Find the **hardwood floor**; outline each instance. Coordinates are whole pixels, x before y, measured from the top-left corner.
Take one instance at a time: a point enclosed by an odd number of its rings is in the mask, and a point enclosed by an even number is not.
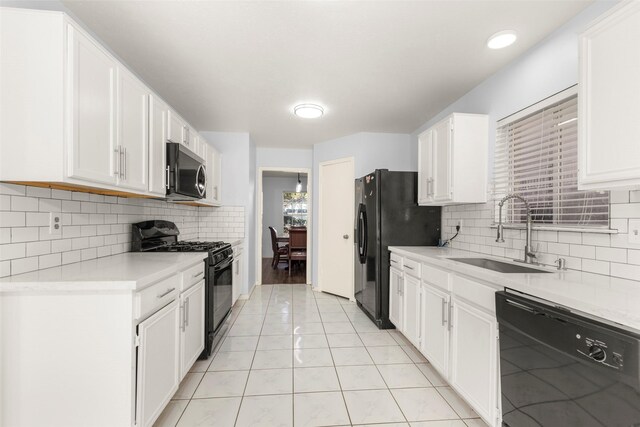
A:
[[[272,258],[262,258],[262,284],[302,284],[306,283],[306,266],[302,265],[294,265],[291,276],[289,276],[289,271],[285,270],[286,264],[281,262],[277,269],[272,269],[271,264]]]

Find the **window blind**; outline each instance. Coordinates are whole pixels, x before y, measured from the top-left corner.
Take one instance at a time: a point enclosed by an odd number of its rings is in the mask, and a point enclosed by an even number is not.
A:
[[[534,223],[549,225],[585,227],[609,227],[609,193],[605,191],[578,191],[577,183],[577,90],[572,87],[498,122],[496,137],[494,176],[494,202],[496,223],[498,212],[498,202],[508,194],[519,194],[529,203]],[[526,222],[526,211],[523,204],[511,199],[503,208],[504,222],[517,224]]]

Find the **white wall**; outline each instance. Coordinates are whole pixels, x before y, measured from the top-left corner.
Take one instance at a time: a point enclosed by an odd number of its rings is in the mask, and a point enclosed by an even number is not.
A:
[[[219,132],[205,131],[199,133],[206,141],[220,152],[222,165],[221,176],[221,203],[226,206],[244,206],[245,223],[244,244],[246,257],[245,268],[245,276],[247,280],[241,291],[244,294],[251,292],[255,281],[255,156],[255,147],[248,133],[230,132]]]
[[[354,178],[363,176],[376,169],[386,169],[400,171],[417,171],[417,157],[409,134],[375,133],[362,132],[352,135],[316,144],[313,149],[313,189],[312,206],[316,213],[319,197],[318,192],[319,164],[326,161],[353,156],[355,174]],[[313,248],[312,255],[313,260],[312,283],[317,287],[318,269],[317,257],[318,251],[318,221],[314,220],[312,224],[313,240],[312,244]]]
[[[284,227],[284,218],[282,210],[282,193],[285,191],[295,191],[297,180],[297,175],[293,174],[288,177],[263,177],[262,187],[263,195],[263,219],[262,242],[262,258],[268,258],[272,256],[271,238],[268,227],[273,226],[281,234]],[[306,191],[307,187],[307,179],[306,175],[301,175],[302,187],[302,191]]]
[[[258,147],[256,150],[256,165],[258,168],[265,167],[306,168],[311,169],[313,165],[313,149],[292,149],[270,148],[264,148]]]

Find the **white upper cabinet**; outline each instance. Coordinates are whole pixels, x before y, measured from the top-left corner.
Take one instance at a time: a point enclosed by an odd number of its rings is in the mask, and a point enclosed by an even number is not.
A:
[[[69,123],[68,176],[94,182],[115,185],[120,174],[121,151],[116,143],[116,121],[115,112],[117,63],[94,42],[71,25],[68,25],[68,38],[69,102],[70,112]]]
[[[167,141],[169,142],[185,144],[184,136],[187,134],[184,131],[185,123],[180,116],[171,109],[170,108],[168,112],[167,129]]]
[[[419,149],[418,192],[418,201],[420,205],[444,205],[464,203],[479,203],[486,202],[487,197],[488,127],[488,115],[454,113],[419,135],[418,140]]]
[[[207,194],[207,199],[211,201],[214,205],[221,205],[221,155],[216,149],[211,146],[207,146],[207,175],[208,183],[207,192],[211,194]]]
[[[0,17],[0,39],[3,45],[0,60],[0,137],[0,181],[17,182],[39,182],[55,188],[74,189],[105,194],[120,195],[165,196],[166,141],[184,144],[197,154],[203,152],[197,132],[191,127],[130,71],[64,13],[29,9],[3,8]]]
[[[640,1],[629,1],[614,8],[597,21],[580,36],[580,71],[578,103],[578,151],[579,161],[578,184],[581,190],[637,188],[640,184],[640,103],[637,98],[640,91],[640,48],[638,42],[640,38]]]
[[[149,140],[148,136],[149,126],[149,99],[150,91],[144,84],[124,68],[118,67],[118,92],[117,96],[118,102],[118,148],[120,161],[119,166],[119,176],[118,185],[141,191],[148,191],[148,150]]]
[[[148,163],[149,177],[149,192],[161,196],[166,195],[166,185],[167,181],[166,174],[166,161],[167,121],[169,109],[167,105],[154,95],[149,96],[149,157]]]

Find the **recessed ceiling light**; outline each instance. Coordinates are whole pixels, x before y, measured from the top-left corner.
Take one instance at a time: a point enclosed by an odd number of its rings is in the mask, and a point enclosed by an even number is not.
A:
[[[317,118],[322,116],[325,110],[321,106],[314,104],[301,104],[294,107],[294,114],[299,117],[306,118]]]
[[[494,34],[489,38],[487,42],[487,46],[491,49],[501,49],[506,47],[512,44],[516,41],[517,37],[516,32],[512,30],[504,30]]]

